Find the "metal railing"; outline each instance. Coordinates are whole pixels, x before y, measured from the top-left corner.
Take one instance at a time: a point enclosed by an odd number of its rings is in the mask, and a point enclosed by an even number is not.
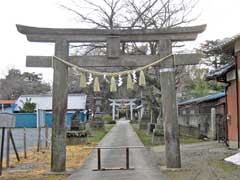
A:
[[[92,169],[96,171],[111,170],[132,170],[135,168],[131,167],[130,169],[130,157],[129,155],[130,149],[135,149],[144,148],[144,146],[119,146],[115,147],[85,147],[83,148],[92,149],[97,149],[97,169]],[[126,165],[125,167],[113,168],[104,168],[102,167],[101,158],[101,150],[105,150],[103,149],[125,149],[126,155]]]

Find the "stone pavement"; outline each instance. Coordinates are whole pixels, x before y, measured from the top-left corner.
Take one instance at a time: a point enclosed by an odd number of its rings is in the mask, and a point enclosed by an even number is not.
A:
[[[97,171],[92,170],[97,168],[97,156],[96,150],[94,150],[83,166],[68,178],[70,180],[123,180],[127,179],[132,180],[161,180],[165,179],[160,171],[160,168],[154,162],[150,160],[149,151],[143,148],[141,149],[130,149],[130,167],[134,167],[134,170],[119,170]],[[131,146],[143,146],[139,139],[133,130],[128,121],[119,121],[116,125],[103,139],[98,146],[104,147]],[[102,167],[107,168],[126,167],[126,150],[112,149],[114,150],[102,150],[101,155],[102,163]]]

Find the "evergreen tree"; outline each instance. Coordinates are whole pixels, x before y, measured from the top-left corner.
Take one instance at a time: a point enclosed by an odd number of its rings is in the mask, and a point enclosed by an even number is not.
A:
[[[51,89],[50,85],[47,83],[42,82],[42,78],[41,74],[38,74],[26,72],[22,73],[19,69],[10,69],[7,74],[5,78],[1,79],[0,80],[0,94],[2,99],[17,99],[20,95],[25,94],[35,94],[46,93],[50,91]]]

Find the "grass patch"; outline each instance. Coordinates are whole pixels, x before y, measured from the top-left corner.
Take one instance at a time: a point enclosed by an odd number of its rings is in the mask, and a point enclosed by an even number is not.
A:
[[[112,124],[105,124],[105,126],[104,130],[98,129],[91,131],[91,135],[88,139],[88,142],[91,143],[97,143],[111,130],[114,125]]]
[[[227,173],[230,173],[238,169],[238,167],[236,165],[226,162],[223,160],[212,160],[208,161],[208,163],[209,165],[222,170]]]
[[[152,140],[152,136],[146,133],[147,132],[143,130],[139,130],[138,126],[136,125],[138,124],[132,124],[132,126],[134,130],[142,142],[145,146],[152,146]],[[203,140],[191,137],[184,136],[180,136],[180,143],[183,144],[190,144],[204,142]],[[153,145],[153,146],[156,145],[160,145],[160,142]]]
[[[199,139],[191,137],[184,136],[180,136],[180,144],[191,144],[195,143],[206,142],[201,139]]]
[[[151,140],[151,136],[147,135],[144,131],[137,129],[139,128],[134,127],[134,129],[136,133],[144,145],[145,146],[151,146],[152,144]]]
[[[43,175],[44,173],[49,171],[50,169],[51,152],[50,149],[44,150],[39,151],[41,152],[36,152],[36,149],[32,149],[27,152],[27,159],[24,160],[22,152],[20,155],[21,161],[18,163],[14,155],[11,155],[10,162],[10,171],[3,170],[3,176],[0,177],[1,180],[63,180],[67,179],[68,175]],[[87,149],[83,147],[87,146],[95,146],[111,129],[114,125],[106,125],[104,130],[96,130],[92,131],[92,136],[88,140],[87,144],[76,145],[66,146],[66,160],[67,158],[66,165],[67,169],[76,169],[80,167],[85,161],[93,149]],[[6,166],[4,163],[4,168]],[[5,163],[5,159],[4,162]]]

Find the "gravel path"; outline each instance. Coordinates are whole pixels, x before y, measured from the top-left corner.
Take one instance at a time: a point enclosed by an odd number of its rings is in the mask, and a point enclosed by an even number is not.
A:
[[[101,179],[108,180],[121,180],[125,179],[138,180],[161,180],[165,179],[157,166],[150,160],[149,153],[150,152],[143,148],[141,149],[130,149],[130,167],[134,167],[134,170],[121,170],[99,171],[93,171],[93,169],[97,167],[97,162],[96,151],[93,151],[89,158],[82,167],[68,178],[70,180],[97,180]],[[139,139],[133,130],[128,121],[119,121],[116,125],[105,137],[100,143],[99,146],[103,147],[132,146],[143,146]],[[125,167],[125,150],[119,150],[113,149],[115,150],[102,150],[101,159],[102,157],[102,166],[106,168]]]
[[[163,168],[162,169],[163,174],[167,177],[167,180],[240,180],[240,167],[232,165],[223,161],[223,159],[232,155],[238,152],[238,150],[228,149],[223,143],[219,143],[215,141],[209,141],[211,142],[206,142],[190,144],[181,145],[181,153],[182,169],[175,171],[168,170]],[[165,150],[164,146],[157,146],[152,148],[152,150],[155,154],[155,159],[160,159],[160,163],[161,167],[165,166]]]

